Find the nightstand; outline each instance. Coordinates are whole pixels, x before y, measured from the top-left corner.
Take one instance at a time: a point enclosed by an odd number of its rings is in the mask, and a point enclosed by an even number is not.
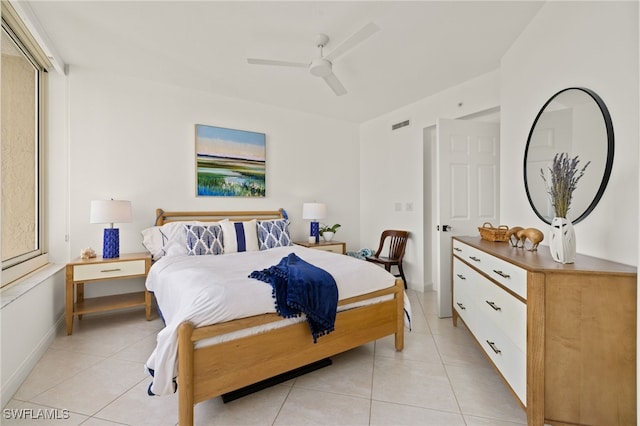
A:
[[[77,315],[80,320],[84,314],[145,305],[146,320],[151,320],[151,295],[147,290],[131,293],[90,298],[84,299],[84,284],[104,282],[108,280],[113,280],[138,277],[146,277],[151,265],[151,255],[147,253],[122,254],[119,258],[107,258],[78,259],[66,264],[66,324],[67,336],[72,334],[74,316]]]
[[[337,241],[331,241],[327,242],[325,241],[321,241],[318,243],[311,243],[303,241],[298,242],[293,243],[299,245],[306,247],[321,250],[328,251],[341,254],[346,254],[346,243]]]

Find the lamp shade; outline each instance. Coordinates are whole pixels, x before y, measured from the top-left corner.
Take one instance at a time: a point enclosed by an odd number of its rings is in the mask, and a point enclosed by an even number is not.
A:
[[[325,204],[321,203],[304,203],[303,206],[302,219],[309,219],[313,220],[322,219],[326,218],[327,212],[327,208]]]
[[[122,200],[95,200],[91,202],[90,223],[127,223],[132,221],[132,215],[131,202]]]

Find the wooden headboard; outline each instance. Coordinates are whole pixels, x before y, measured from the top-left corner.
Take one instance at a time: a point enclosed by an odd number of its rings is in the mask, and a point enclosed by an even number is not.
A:
[[[227,218],[236,221],[246,221],[254,219],[259,219],[264,220],[286,218],[284,210],[282,208],[276,211],[219,211],[207,212],[185,211],[167,212],[161,209],[156,209],[156,216],[155,225],[160,226],[168,222],[185,221],[201,221],[205,222],[214,221],[218,221]]]

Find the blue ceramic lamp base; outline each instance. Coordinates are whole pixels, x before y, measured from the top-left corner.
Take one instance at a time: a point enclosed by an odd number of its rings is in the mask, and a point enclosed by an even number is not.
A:
[[[103,247],[103,258],[119,258],[119,229],[115,228],[104,228]]]
[[[316,244],[319,243],[319,222],[315,221],[311,221],[313,222],[310,222],[310,236],[315,237],[315,242]]]

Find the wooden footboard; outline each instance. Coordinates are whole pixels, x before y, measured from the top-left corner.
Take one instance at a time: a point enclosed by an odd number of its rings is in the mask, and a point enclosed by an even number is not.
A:
[[[401,351],[404,345],[404,282],[397,279],[394,287],[340,301],[340,306],[391,294],[393,298],[388,300],[338,312],[335,325],[335,331],[322,337],[314,345],[307,322],[302,322],[250,336],[196,349],[195,345],[197,341],[251,326],[269,323],[282,318],[274,314],[263,315],[195,329],[189,321],[180,325],[179,332],[178,369],[179,425],[193,425],[194,405],[200,402],[337,354],[395,333],[395,349]]]

